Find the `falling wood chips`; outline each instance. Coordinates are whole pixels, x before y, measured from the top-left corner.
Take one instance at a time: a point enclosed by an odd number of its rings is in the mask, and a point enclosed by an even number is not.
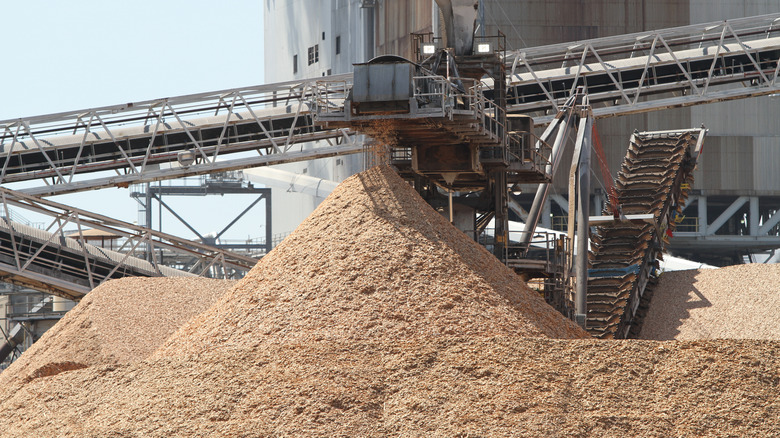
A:
[[[780,343],[768,341],[661,342],[591,340],[568,320],[564,320],[483,249],[452,228],[391,171],[382,166],[348,179],[286,240],[208,310],[192,319],[145,360],[126,364],[98,365],[33,379],[0,406],[0,428],[5,436],[378,436],[777,436],[780,432]]]
[[[654,289],[648,312],[643,323],[639,338],[658,340],[749,339],[780,340],[780,264],[749,264],[731,266],[722,268],[668,272],[661,275],[659,283]]]

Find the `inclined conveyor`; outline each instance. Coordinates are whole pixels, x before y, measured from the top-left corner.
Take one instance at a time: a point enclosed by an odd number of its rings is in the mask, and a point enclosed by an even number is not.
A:
[[[669,233],[674,230],[676,214],[680,213],[693,179],[693,171],[702,148],[706,129],[680,131],[636,133],[632,136],[627,154],[616,180],[616,189],[623,216],[652,213],[652,221],[616,220],[600,224],[592,238],[587,293],[587,329],[593,336],[601,338],[623,338],[627,337],[648,282],[655,273]],[[605,208],[605,214],[612,210]]]
[[[147,260],[103,248],[71,238],[8,220],[3,217],[0,221],[0,275],[4,281],[43,291],[72,300],[78,300],[92,289],[95,282],[101,282],[111,278],[119,278],[127,276],[198,276],[195,274],[165,266],[155,266]]]

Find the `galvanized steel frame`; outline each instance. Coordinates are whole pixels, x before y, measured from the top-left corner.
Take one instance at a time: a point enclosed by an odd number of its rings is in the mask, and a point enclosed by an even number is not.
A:
[[[594,115],[599,118],[772,94],[780,91],[780,83],[777,79],[780,68],[780,13],[767,15],[589,40],[572,43],[538,47],[510,52],[505,59],[509,74],[508,111],[528,113],[535,116],[536,123],[543,125],[552,121],[553,115],[578,86],[584,86],[594,106]],[[659,65],[676,67],[674,71],[681,79],[658,85],[650,84]],[[512,92],[521,89],[525,85],[534,85],[538,91],[537,97],[530,96],[532,102],[512,104]],[[737,55],[744,56],[738,74],[725,68],[716,68],[719,62],[727,58],[734,60]],[[607,82],[612,85],[607,92],[588,87],[588,80],[600,76],[599,88]],[[706,70],[694,70],[690,62],[695,59],[706,63]],[[645,62],[640,65],[625,62],[637,57],[645,57]],[[566,90],[554,89],[553,82],[557,85],[569,84]],[[629,72],[640,79],[623,78]],[[691,50],[700,54],[695,58]]]
[[[25,235],[6,222],[10,236],[11,247],[5,249],[13,254],[14,265],[3,263],[2,270],[13,276],[49,285],[47,292],[74,300],[103,282],[115,277],[118,271],[135,267],[127,265],[129,261],[141,259],[151,264],[152,271],[145,274],[153,276],[163,276],[176,273],[157,258],[160,253],[180,255],[193,260],[188,272],[193,275],[223,278],[238,278],[256,264],[256,259],[244,256],[101,215],[0,187],[4,218],[10,217],[9,206],[23,209],[47,216],[51,219],[45,230],[49,237],[33,252],[21,246],[22,239],[34,237]],[[80,252],[83,257],[87,283],[68,281],[67,277],[48,276],[29,268],[34,265],[46,266],[49,261],[40,259],[45,249],[63,248],[66,237],[64,231],[67,226],[75,227],[79,236],[76,240]],[[122,256],[121,260],[110,260],[116,265],[107,273],[98,273],[93,268],[96,259],[95,248],[85,243],[84,232],[88,229],[101,230],[121,238],[121,246],[111,252]]]

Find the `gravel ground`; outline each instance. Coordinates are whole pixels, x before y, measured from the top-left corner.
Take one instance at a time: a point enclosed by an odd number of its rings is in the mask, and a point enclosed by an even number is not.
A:
[[[139,363],[87,368],[33,381],[0,407],[0,429],[5,437],[53,436],[74,437],[169,437],[174,436],[311,437],[355,436],[366,437],[475,437],[627,437],[780,437],[780,342],[727,340],[690,342],[567,340],[508,337],[446,337],[411,342],[323,341],[301,343],[263,344],[260,348],[225,349],[196,355],[155,358]]]
[[[748,339],[780,340],[780,323],[777,318],[780,305],[780,264],[749,264],[713,269],[668,272],[663,274],[654,290],[647,315],[642,326],[639,338],[658,340]]]

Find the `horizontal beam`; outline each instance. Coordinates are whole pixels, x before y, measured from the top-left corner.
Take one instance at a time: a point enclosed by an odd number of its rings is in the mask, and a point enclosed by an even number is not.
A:
[[[148,170],[142,174],[129,174],[98,178],[63,184],[56,184],[34,187],[20,190],[21,193],[37,196],[47,196],[114,187],[125,187],[134,184],[166,180],[213,173],[311,160],[336,156],[363,153],[363,143],[350,143],[334,146],[330,146],[281,154],[275,154],[194,165],[187,167],[181,167],[153,170]]]

